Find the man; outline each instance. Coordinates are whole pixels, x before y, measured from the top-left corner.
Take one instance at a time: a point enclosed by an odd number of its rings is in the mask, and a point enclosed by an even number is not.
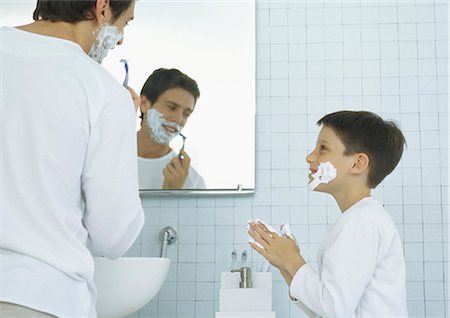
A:
[[[0,109],[1,180],[0,193],[0,317],[95,317],[96,290],[93,282],[94,264],[90,250],[109,258],[117,258],[124,254],[134,242],[143,225],[144,217],[138,190],[134,109],[130,95],[99,63],[116,44],[122,44],[124,27],[134,16],[135,0],[102,0],[68,1],[39,0],[33,16],[35,22],[14,28],[8,27],[0,29],[1,86]]]
[[[141,105],[142,119],[141,128],[137,134],[138,142],[138,151],[139,181],[140,189],[202,189],[206,188],[204,180],[190,164],[190,158],[184,149],[180,150],[179,154],[175,153],[169,145],[172,140],[181,133],[194,109],[197,100],[200,94],[197,84],[194,80],[176,69],[168,69],[160,68],[151,74],[144,85],[141,92]]]

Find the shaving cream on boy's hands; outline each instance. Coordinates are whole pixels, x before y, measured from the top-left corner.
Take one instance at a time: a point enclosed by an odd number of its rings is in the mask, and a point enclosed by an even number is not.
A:
[[[318,186],[321,184],[327,184],[331,181],[336,178],[336,168],[330,163],[332,162],[327,161],[327,162],[319,164],[318,169],[316,173],[312,174],[313,179],[308,185],[308,186],[310,190],[314,190]]]
[[[295,239],[291,232],[290,227],[288,223],[284,224],[281,225],[280,233],[279,233],[271,226],[267,224],[261,220],[257,219],[253,220],[251,219],[247,221],[248,225],[247,226],[247,230],[248,232],[251,223],[259,224],[263,224],[271,233],[275,233],[280,237],[288,237],[294,240],[295,242]],[[253,238],[249,237],[249,242],[255,244],[261,248],[263,248],[260,244],[256,242]]]

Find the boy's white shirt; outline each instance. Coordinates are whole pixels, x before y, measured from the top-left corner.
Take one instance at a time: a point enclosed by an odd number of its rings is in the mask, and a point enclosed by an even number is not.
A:
[[[310,317],[397,317],[407,317],[405,274],[405,264],[402,246],[398,233],[391,218],[380,203],[371,197],[367,197],[358,202],[342,214],[337,221],[329,230],[318,251],[318,273],[308,264],[303,265],[294,276],[290,286],[290,294],[296,304]]]

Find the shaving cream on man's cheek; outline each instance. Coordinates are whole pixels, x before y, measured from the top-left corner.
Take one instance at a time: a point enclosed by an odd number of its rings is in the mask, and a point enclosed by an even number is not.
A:
[[[159,144],[164,145],[168,145],[181,131],[183,127],[173,122],[169,122],[163,118],[163,114],[158,111],[154,108],[150,108],[147,113],[147,125],[148,125],[151,137]],[[170,132],[165,129],[162,125],[174,127],[176,130],[176,132]]]
[[[321,184],[327,184],[331,181],[336,178],[336,168],[331,164],[332,163],[328,161],[324,163],[320,163],[318,169],[316,173],[312,174],[313,179],[308,185],[308,186],[310,190],[314,190]]]
[[[114,48],[117,43],[123,38],[123,35],[116,26],[107,24],[103,24],[99,29],[95,42],[91,48],[88,54],[89,56],[99,63],[101,63],[106,56],[109,51]]]

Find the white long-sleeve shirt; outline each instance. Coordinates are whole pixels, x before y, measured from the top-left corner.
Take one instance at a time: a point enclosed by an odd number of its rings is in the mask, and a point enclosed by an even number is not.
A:
[[[163,170],[172,159],[178,155],[172,150],[166,155],[162,157],[158,158],[148,158],[138,157],[139,185],[139,189],[161,189],[164,182]],[[182,189],[206,189],[206,185],[204,180],[202,176],[190,165],[188,175],[183,185]]]
[[[405,264],[402,246],[398,233],[391,218],[380,203],[372,198],[368,197],[358,202],[343,213],[336,222],[329,230],[318,251],[318,273],[307,264],[303,265],[294,276],[290,286],[290,294],[305,313],[311,317],[324,317],[347,318],[359,317],[364,318],[394,318],[407,317],[405,277]]]
[[[107,72],[96,62],[87,56],[78,44],[66,40],[34,34],[13,28],[0,28],[1,95],[0,106],[1,150],[0,218],[1,222],[0,241],[0,300],[25,306],[60,317],[95,317],[95,303],[96,291],[93,282],[94,264],[88,245],[98,254],[113,259],[124,254],[134,242],[143,225],[144,217],[138,191],[135,124],[134,108],[129,93]]]

